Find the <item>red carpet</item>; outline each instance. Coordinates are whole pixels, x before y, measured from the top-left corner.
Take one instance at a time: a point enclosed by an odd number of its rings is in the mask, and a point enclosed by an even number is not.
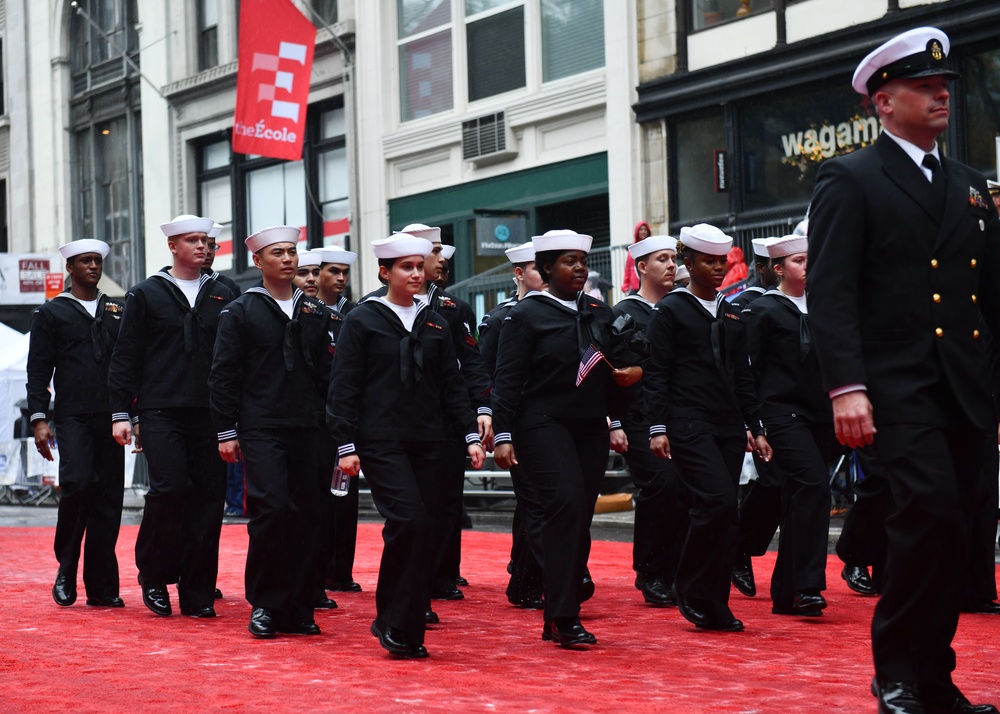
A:
[[[3,618],[0,633],[0,711],[161,711],[165,710],[476,711],[859,712],[876,711],[868,686],[872,670],[868,645],[870,616],[875,600],[850,593],[839,576],[839,560],[830,558],[827,615],[811,620],[772,616],[766,595],[748,600],[734,591],[731,608],[748,626],[743,634],[699,633],[674,610],[645,607],[632,584],[630,544],[595,542],[590,565],[598,591],[584,606],[583,620],[602,644],[587,651],[564,651],[540,640],[541,614],[510,607],[503,596],[510,536],[478,532],[464,533],[463,573],[470,581],[464,602],[434,602],[443,622],[427,633],[428,661],[390,660],[367,630],[374,616],[374,590],[380,546],[379,525],[362,525],[355,577],[366,590],[359,594],[336,594],[340,609],[316,612],[323,636],[255,641],[246,630],[250,609],[241,593],[247,534],[244,525],[224,527],[219,584],[226,597],[216,605],[220,617],[209,621],[153,615],[142,606],[132,551],[137,527],[123,527],[118,549],[126,608],[115,610],[87,608],[81,582],[79,601],[71,608],[56,607],[49,594],[55,573],[51,528],[0,528]],[[973,701],[1000,700],[997,667],[1000,617],[964,615],[956,641],[959,660],[956,681]],[[774,554],[755,560],[759,591],[766,594]]]

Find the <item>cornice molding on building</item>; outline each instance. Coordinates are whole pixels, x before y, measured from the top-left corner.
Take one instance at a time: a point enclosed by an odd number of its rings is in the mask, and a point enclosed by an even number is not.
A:
[[[70,64],[70,60],[68,56],[55,56],[50,59],[50,66],[54,69],[60,69],[69,65]]]
[[[606,79],[603,71],[581,79],[558,83],[541,91],[506,102],[502,101],[478,108],[468,110],[461,116],[450,115],[439,118],[433,123],[425,123],[385,136],[382,142],[384,159],[396,159],[413,154],[422,153],[447,146],[462,144],[462,121],[504,110],[509,128],[519,128],[603,106],[606,102]]]
[[[212,94],[221,89],[226,89],[235,87],[238,62],[234,61],[229,63],[213,67],[162,87],[161,92],[164,97],[170,99],[174,105],[208,94]]]

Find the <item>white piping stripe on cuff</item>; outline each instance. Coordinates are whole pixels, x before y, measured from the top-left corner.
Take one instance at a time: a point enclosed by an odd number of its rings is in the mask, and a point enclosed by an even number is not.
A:
[[[492,411],[491,407],[485,406],[480,406],[478,409],[478,415],[485,415],[492,416]]]
[[[125,421],[130,421],[130,416],[126,411],[121,413],[112,413],[112,422]]]
[[[46,413],[33,413],[29,418],[29,424],[37,420],[46,420]]]
[[[650,425],[650,439],[654,436],[666,434],[666,429],[665,425],[659,424],[655,425]]]
[[[494,443],[507,443],[512,442],[512,436],[510,432],[501,432],[495,434],[494,439]]]
[[[623,429],[622,424],[620,420],[612,420],[610,423],[610,430],[614,430]]]
[[[229,441],[237,439],[237,431],[234,429],[218,432],[218,438],[219,442]]]
[[[481,443],[478,433],[474,432],[466,435],[465,439],[468,444],[477,444]]]
[[[356,452],[356,448],[353,442],[338,446],[338,456],[341,457],[350,455]]]

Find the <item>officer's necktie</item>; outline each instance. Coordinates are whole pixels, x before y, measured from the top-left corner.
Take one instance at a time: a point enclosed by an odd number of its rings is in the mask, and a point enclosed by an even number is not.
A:
[[[943,207],[945,195],[945,181],[944,172],[938,159],[933,154],[927,153],[924,157],[921,165],[930,170],[932,175],[931,186],[936,203],[934,207],[940,212]]]

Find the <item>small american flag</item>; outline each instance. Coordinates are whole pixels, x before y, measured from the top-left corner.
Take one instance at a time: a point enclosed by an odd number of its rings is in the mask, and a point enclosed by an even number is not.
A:
[[[577,388],[581,384],[592,369],[601,361],[605,359],[603,354],[592,345],[586,350],[581,359],[576,380]]]

